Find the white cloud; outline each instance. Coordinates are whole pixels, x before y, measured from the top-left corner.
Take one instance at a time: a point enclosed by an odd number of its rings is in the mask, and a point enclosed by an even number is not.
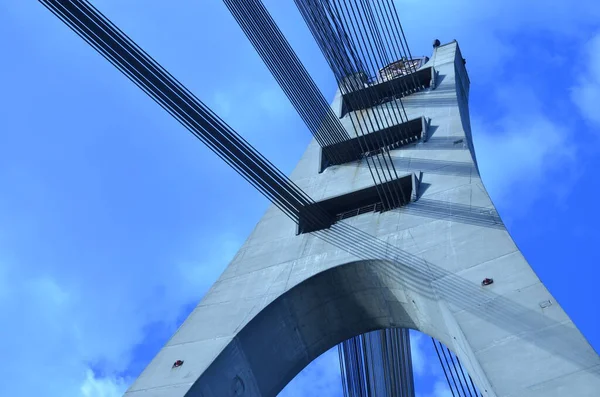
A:
[[[396,0],[397,9],[410,43],[414,45],[421,41],[429,44],[435,37],[445,42],[457,38],[463,48],[469,47],[473,58],[477,57],[477,62],[484,62],[492,67],[488,72],[490,75],[497,71],[497,67],[507,63],[507,55],[524,55],[514,51],[517,44],[507,39],[506,35],[530,33],[559,36],[563,38],[581,39],[582,32],[597,25],[597,21],[600,17],[600,8],[595,0],[580,0],[576,8],[567,2],[554,2],[550,8],[544,0],[533,0],[524,2],[519,0],[493,0],[482,2],[475,2],[468,0],[438,0],[430,2],[425,6],[420,0]]]
[[[431,337],[420,332],[411,330],[410,334],[411,340],[411,351],[413,362],[413,366],[416,394],[417,397],[448,397],[452,395],[445,378],[438,358],[431,342]]]
[[[88,370],[86,374],[86,378],[80,389],[82,397],[121,397],[127,389],[126,383],[122,378],[102,378],[100,379],[96,378],[92,371]]]
[[[423,348],[424,338],[424,334],[416,331],[410,331],[411,354],[413,365],[414,376],[424,376],[426,373],[426,354]]]
[[[496,204],[502,206],[517,200],[522,211],[526,211],[532,203],[551,192],[556,197],[561,198],[576,180],[577,174],[573,171],[577,158],[577,150],[573,137],[573,133],[567,126],[553,120],[544,113],[541,101],[533,91],[519,86],[506,86],[496,92],[496,109],[499,117],[491,122],[487,119],[473,118],[474,141],[481,175],[487,189]]]
[[[574,9],[567,3],[556,3],[556,7],[548,7],[544,2],[536,0],[524,2],[516,0],[475,2],[464,0],[439,0],[429,4],[425,12],[422,2],[411,0],[396,0],[398,10],[411,44],[425,53],[431,50],[430,43],[434,37],[444,42],[457,39],[466,58],[472,84],[471,122],[477,156],[484,183],[495,203],[502,208],[518,199],[518,211],[511,211],[518,217],[528,210],[535,201],[550,194],[554,200],[562,200],[578,178],[576,163],[579,150],[571,119],[553,115],[556,108],[568,107],[568,81],[554,81],[552,77],[541,76],[536,65],[543,63],[569,74],[576,63],[569,47],[581,41],[583,32],[589,31],[600,15],[600,9],[594,1],[585,0]],[[586,81],[580,87],[578,95],[586,113],[600,121],[600,112],[596,112],[595,104],[600,102],[600,86]],[[589,65],[599,68],[600,60],[590,60]],[[427,18],[411,18],[426,12]],[[593,57],[600,58],[600,50],[596,50]],[[552,93],[552,98],[543,96]]]
[[[577,106],[582,116],[588,121],[596,127],[600,127],[600,32],[585,44],[581,65],[577,79],[577,83],[571,90],[571,97],[573,101]]]
[[[419,394],[418,397],[451,397],[453,396],[450,390],[446,381],[445,380],[437,379],[433,385],[433,389],[432,393],[426,394]]]
[[[279,86],[273,86],[269,88],[259,90],[257,96],[259,107],[268,114],[274,117],[282,117],[287,113],[293,111],[289,100],[282,91]]]
[[[143,262],[126,270],[107,270],[115,276],[112,281],[94,285],[93,280],[85,280],[85,276],[54,268],[54,276],[29,275],[25,269],[3,263],[0,267],[0,285],[5,286],[0,301],[0,311],[2,318],[0,349],[8,359],[0,361],[0,372],[10,381],[3,384],[3,392],[7,395],[62,397],[119,397],[133,379],[118,376],[131,365],[133,348],[143,341],[147,327],[160,322],[170,333],[177,327],[176,320],[184,306],[197,302],[230,260],[239,245],[237,240],[227,237],[219,247],[215,244],[202,263],[162,264],[165,269],[149,268]],[[79,280],[70,280],[71,276],[76,276]]]
[[[343,394],[341,380],[340,367],[337,347],[334,347],[317,358],[290,382],[279,395],[279,397],[302,397],[306,396],[341,397]]]
[[[263,124],[266,119],[279,119],[296,114],[288,99],[277,84],[271,81],[260,82],[238,81],[229,81],[228,84],[224,84],[212,97],[207,103],[215,112],[220,117],[234,126],[239,124],[245,126],[238,131],[244,136],[249,129],[248,124],[258,127],[260,127],[261,132],[264,128]]]
[[[541,196],[540,188],[543,183],[558,183],[550,174],[558,169],[571,166],[574,156],[574,146],[569,142],[567,130],[559,125],[552,122],[544,116],[537,114],[520,124],[516,120],[508,118],[503,120],[494,127],[486,127],[480,124],[477,128],[480,132],[476,139],[476,146],[481,174],[490,195],[499,202],[519,198],[525,206]]]
[[[231,96],[222,91],[219,91],[214,94],[212,104],[213,102],[212,108],[217,115],[223,119],[227,120],[232,114],[232,105]]]

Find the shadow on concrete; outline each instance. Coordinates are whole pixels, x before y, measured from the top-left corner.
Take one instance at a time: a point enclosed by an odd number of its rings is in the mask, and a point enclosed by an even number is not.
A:
[[[356,257],[356,261],[333,267],[306,279],[283,293],[264,308],[244,326],[236,331],[236,336],[200,377],[190,391],[194,395],[216,396],[215,391],[232,382],[225,372],[242,374],[248,395],[274,396],[306,366],[319,355],[349,338],[371,331],[393,327],[411,328],[428,334],[450,347],[455,345],[449,335],[432,327],[432,323],[426,321],[419,325],[409,311],[420,310],[414,299],[444,302],[452,306],[455,312],[466,311],[508,333],[511,337],[521,339],[571,363],[578,369],[600,379],[597,355],[575,327],[544,315],[541,311],[525,307],[473,281],[464,278],[343,222],[337,222],[333,227],[310,234]],[[487,391],[488,387],[483,380],[473,379],[480,390]],[[459,352],[453,350],[465,365],[470,360]],[[399,299],[398,291],[406,291],[407,301]],[[239,369],[223,370],[234,365]]]
[[[596,362],[598,358],[577,329],[545,316],[539,312],[522,306],[503,296],[496,294],[489,289],[482,288],[479,284],[465,279],[436,265],[344,223],[340,222],[330,229],[319,232],[319,237],[361,259],[368,260],[379,259],[385,275],[410,290],[425,292],[430,291],[429,299],[436,300],[440,298],[460,309],[470,312],[518,337],[523,338],[547,351],[560,356],[575,364],[581,369],[588,369],[590,362]],[[430,287],[435,282],[436,292]],[[353,243],[347,244],[349,238]]]
[[[424,93],[420,96],[404,100],[403,103],[405,108],[422,107],[442,107],[457,106],[457,100],[456,96],[450,93],[452,91],[448,90],[449,94],[443,97],[436,96],[435,98],[429,97],[435,94],[440,94],[439,92],[435,91]]]
[[[495,209],[482,207],[464,205],[429,199],[419,199],[418,201],[410,203],[394,211],[428,217],[438,220],[446,220],[479,226],[500,229],[504,229],[504,224]],[[424,191],[420,189],[419,195],[423,195]]]
[[[447,75],[446,74],[442,74],[437,70],[435,70],[435,84],[433,88],[433,90],[438,90],[439,88],[439,87],[447,77]]]
[[[426,134],[424,134],[423,139],[418,143],[424,144],[425,141],[429,141],[433,136],[435,133],[439,128],[439,126],[437,125],[430,125],[431,120],[429,120],[427,121],[428,125],[426,130]]]
[[[443,175],[462,176],[470,176],[474,174],[477,175],[477,171],[473,164],[468,162],[459,162],[440,160],[436,160],[412,158],[403,158],[393,157],[393,164],[397,171],[410,172],[420,172]],[[370,165],[365,162],[360,162],[359,167],[367,167]],[[378,166],[377,169],[384,169]]]
[[[458,137],[432,137],[433,133],[429,135],[429,139],[425,142],[419,142],[415,144],[411,145],[407,145],[403,148],[409,149],[416,150],[468,150],[467,142],[466,139]],[[437,126],[433,126],[429,128],[435,132],[437,130]]]
[[[418,188],[417,194],[417,198],[419,198],[428,190],[431,185],[432,184],[428,183],[420,182]],[[422,180],[422,177],[421,178]]]

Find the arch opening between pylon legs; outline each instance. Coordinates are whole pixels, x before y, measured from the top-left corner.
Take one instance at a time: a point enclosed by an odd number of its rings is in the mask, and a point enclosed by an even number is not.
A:
[[[261,311],[243,327],[194,384],[186,395],[207,397],[226,396],[275,396],[305,367],[322,353],[351,337],[371,331],[391,327],[401,327],[415,329],[433,337],[449,347],[459,358],[484,396],[509,396],[522,380],[518,374],[528,362],[521,353],[529,357],[545,353],[555,370],[565,371],[564,366],[569,366],[569,373],[593,379],[592,384],[600,384],[600,373],[596,355],[572,323],[557,321],[556,317],[541,315],[534,310],[519,305],[505,297],[486,291],[484,287],[459,276],[447,274],[445,278],[430,279],[406,266],[388,261],[375,260],[353,262],[329,269],[305,280],[281,295]],[[518,346],[525,347],[523,352],[511,351],[511,336],[502,339],[507,353],[501,364],[508,367],[504,371],[513,374],[515,385],[494,385],[499,379],[506,380],[507,376],[496,377],[489,372],[498,366],[485,359],[487,353],[493,356],[495,352],[484,348],[472,349],[474,338],[470,321],[476,317],[492,326],[480,331],[491,333],[503,331],[517,336]],[[534,390],[529,396],[539,396]]]
[[[242,365],[247,367],[247,378],[242,380],[244,384],[244,396],[274,396],[306,366],[324,352],[351,337],[371,331],[391,327],[405,327],[423,331],[448,344],[449,336],[441,325],[429,324],[428,318],[442,318],[434,293],[417,293],[408,290],[386,275],[396,265],[382,261],[361,261],[335,267],[313,276],[288,291],[269,305],[247,324],[201,377],[191,391],[202,391],[202,396],[223,395],[223,385],[231,383],[231,375],[227,369],[232,367],[232,361],[243,361]]]
[[[406,328],[388,328],[362,334],[344,341],[335,349],[340,363],[341,385],[345,396],[400,397],[412,397],[425,391],[421,390],[425,385],[415,379],[415,375],[419,378],[430,372],[424,364],[431,362],[439,362],[438,372],[439,380],[446,384],[451,395],[478,397],[482,396],[471,377],[453,351],[440,342],[421,333],[413,332]],[[293,390],[302,379],[306,381],[301,372],[284,390]],[[316,387],[304,394],[314,395],[320,394]],[[327,358],[321,355],[308,368]],[[426,383],[433,387],[433,383],[429,378]],[[310,384],[304,384],[303,389],[311,388]]]

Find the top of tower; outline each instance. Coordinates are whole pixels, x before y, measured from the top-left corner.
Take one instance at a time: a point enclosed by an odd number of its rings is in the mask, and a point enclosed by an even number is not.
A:
[[[405,57],[401,59],[391,63],[384,67],[379,70],[378,82],[382,82],[386,81],[391,80],[398,77],[407,75],[418,69],[426,63],[430,58],[426,56],[422,56],[424,57],[408,59]]]

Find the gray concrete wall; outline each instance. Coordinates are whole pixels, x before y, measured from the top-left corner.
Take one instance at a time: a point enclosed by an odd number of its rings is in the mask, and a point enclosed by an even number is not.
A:
[[[477,171],[472,143],[465,86],[468,79],[456,42],[437,48],[430,61],[439,73],[435,88],[403,99],[409,118],[431,117],[430,141],[391,152],[395,162],[404,173],[424,171],[420,202],[430,203],[432,210],[427,214],[411,211],[411,206],[379,214],[365,214],[344,221],[351,227],[365,232],[354,255],[311,235],[296,236],[296,225],[274,207],[269,209],[220,278],[127,392],[128,397],[179,397],[274,396],[314,358],[351,336],[386,327],[405,327],[419,330],[441,341],[457,354],[484,396],[517,397],[599,396],[600,384],[600,358],[536,276],[501,223]],[[315,201],[373,185],[370,173],[364,162],[331,167],[319,174],[320,147],[313,140],[291,176]],[[481,281],[488,276],[494,279],[492,286],[481,287]],[[322,235],[340,233],[341,225],[337,225]],[[184,366],[172,369],[172,363],[184,359]],[[351,127],[346,116],[342,121],[347,128]]]

